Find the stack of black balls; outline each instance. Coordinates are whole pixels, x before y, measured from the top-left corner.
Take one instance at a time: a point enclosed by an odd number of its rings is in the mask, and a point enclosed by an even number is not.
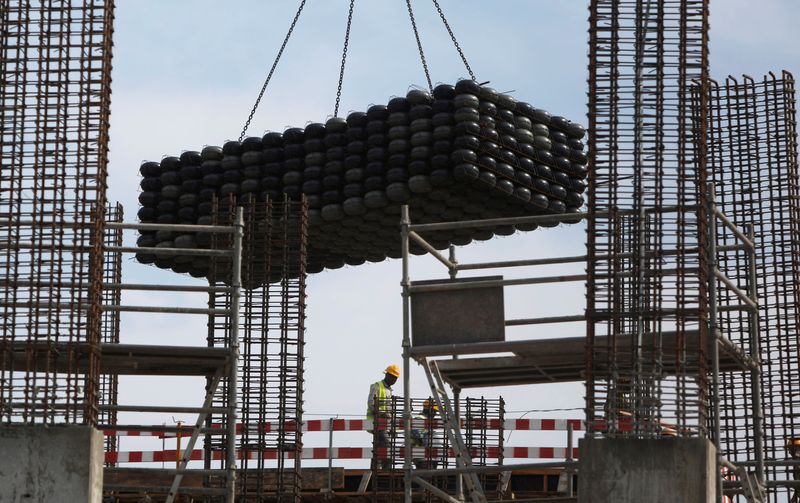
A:
[[[298,200],[305,196],[309,210],[308,273],[400,256],[400,207],[408,204],[412,223],[424,223],[580,212],[588,169],[583,127],[470,80],[461,80],[454,86],[438,85],[432,93],[416,89],[383,105],[373,105],[366,111],[306,126],[225,143],[221,148],[212,146],[140,165],[142,174],[139,217],[142,222],[201,224],[214,223],[215,201],[226,200],[236,202]],[[537,228],[533,224],[429,233],[424,236],[436,249]],[[210,247],[209,236],[160,231],[141,233],[138,244],[143,247]],[[209,275],[209,258],[139,254],[138,260],[198,277]],[[423,252],[414,245],[413,253]]]

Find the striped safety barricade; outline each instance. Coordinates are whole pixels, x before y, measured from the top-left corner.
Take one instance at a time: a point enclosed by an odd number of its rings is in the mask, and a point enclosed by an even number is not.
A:
[[[372,459],[373,449],[368,447],[341,447],[330,449],[326,447],[302,448],[301,459],[310,460],[343,459]],[[175,450],[164,450],[160,451],[139,451],[105,452],[105,463],[170,462],[180,458],[183,452],[179,453]],[[566,459],[567,448],[559,447],[521,447],[507,446],[502,449],[503,459]],[[237,458],[255,460],[260,459],[273,460],[278,458],[278,451],[274,449],[268,449],[261,451],[237,451]],[[414,448],[411,456],[432,459],[440,458],[441,452],[436,448]],[[486,457],[492,459],[498,459],[501,449],[491,447],[486,449]],[[190,461],[204,460],[204,450],[194,450],[191,454]],[[377,459],[385,459],[389,457],[389,448],[378,448],[377,453]],[[213,452],[213,460],[222,460],[222,452]],[[397,449],[396,458],[403,458],[403,449]],[[572,458],[578,458],[578,449],[574,447]],[[284,453],[285,458],[290,459],[294,457],[294,453]],[[447,457],[455,458],[455,453],[450,449]]]
[[[567,431],[570,424],[575,432],[585,430],[583,420],[577,419],[524,418],[522,419],[506,419],[502,421],[496,419],[484,420],[477,419],[471,421],[469,425],[462,419],[462,428],[469,426],[475,429],[487,429],[511,431]],[[301,432],[355,431],[373,430],[373,422],[368,420],[351,419],[304,420],[299,427]],[[177,437],[179,433],[162,431],[143,431],[119,429],[105,429],[104,436],[153,436],[161,438]],[[238,434],[244,433],[246,426],[249,433],[269,433],[278,430],[279,422],[264,422],[246,425],[238,424],[236,429]],[[441,428],[441,422],[437,420],[412,420],[412,427],[422,427],[436,429]],[[288,421],[283,423],[285,430],[296,430],[296,423]],[[386,421],[378,420],[378,429],[387,429],[388,425]],[[403,429],[403,420],[395,421],[395,427],[398,431]],[[181,437],[191,433],[191,427],[186,427],[186,433],[181,433]]]

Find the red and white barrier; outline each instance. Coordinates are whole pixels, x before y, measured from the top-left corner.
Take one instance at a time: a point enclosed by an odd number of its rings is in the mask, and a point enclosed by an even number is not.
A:
[[[558,419],[533,418],[529,419],[507,419],[502,422],[498,419],[482,420],[473,420],[469,426],[475,429],[484,429],[497,430],[502,429],[508,431],[566,431],[570,423],[575,431],[581,431],[585,430],[583,420],[577,419]],[[332,420],[312,420],[301,422],[300,431],[305,432],[350,431],[363,431],[373,429],[373,422],[368,420],[346,419],[336,419]],[[109,429],[104,431],[105,436],[155,436],[161,438],[178,436],[177,432],[123,430]],[[278,431],[279,422],[267,422],[247,425],[237,424],[237,434],[243,433],[246,425],[250,433],[257,434],[260,428],[263,433]],[[412,420],[412,427],[438,428],[442,426],[439,420]],[[284,423],[284,430],[297,430],[295,422],[288,421]],[[403,420],[395,422],[395,427],[400,431],[403,427]],[[187,427],[185,432],[180,436],[187,436],[191,434],[191,428]],[[385,428],[387,425],[385,421],[378,421],[378,426]],[[462,427],[466,429],[467,425],[462,419]]]
[[[181,457],[176,450],[165,450],[163,451],[142,451],[108,452],[104,456],[106,463],[167,462],[171,462]],[[332,459],[372,459],[372,448],[333,448],[331,452],[326,448],[302,448],[301,459],[314,460],[329,459],[329,454]],[[559,447],[504,447],[502,451],[504,459],[566,459],[567,449]],[[278,459],[278,452],[275,448],[262,451],[239,451],[237,455],[238,459],[249,459],[256,460],[260,458],[268,460]],[[423,458],[434,459],[441,457],[439,449],[432,448],[414,448],[411,456]],[[498,459],[500,452],[500,448],[487,448],[485,457],[491,459]],[[193,450],[190,460],[194,461],[204,459],[202,450]],[[377,452],[379,460],[388,458],[389,452],[388,448],[379,448]],[[214,460],[222,459],[222,453],[214,451],[213,456]],[[403,458],[403,449],[398,449],[396,453],[398,458]],[[288,460],[294,458],[294,453],[283,453]],[[578,449],[574,447],[572,458],[578,458]],[[455,453],[450,449],[447,457],[454,457]],[[477,456],[478,452],[473,452],[473,456]]]

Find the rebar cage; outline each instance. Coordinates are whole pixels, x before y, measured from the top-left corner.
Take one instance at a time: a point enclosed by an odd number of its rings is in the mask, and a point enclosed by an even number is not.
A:
[[[0,125],[0,232],[2,304],[0,343],[0,416],[5,423],[96,424],[98,416],[99,354],[103,265],[102,252],[106,189],[113,9],[113,0],[56,1],[26,0],[0,0]]]
[[[237,492],[242,501],[262,501],[266,496],[285,502],[299,502],[301,488],[302,408],[305,319],[305,289],[307,254],[307,205],[305,201],[273,201],[261,202],[249,198],[243,201],[245,222],[243,252],[240,340],[239,393],[239,413],[242,423],[237,444],[239,461]],[[222,345],[229,335],[225,320],[211,316],[209,320],[208,345],[213,346]],[[218,203],[217,219],[224,220],[231,218],[237,201],[231,199]],[[209,468],[214,451],[225,451],[226,446],[206,436],[206,464]],[[210,294],[209,307],[224,307],[232,302],[228,295]],[[229,265],[217,259],[212,266],[212,278],[222,278]],[[214,405],[223,406],[227,403],[227,390],[219,390]],[[208,419],[213,425],[224,424],[226,418],[218,416]],[[276,428],[265,428],[268,423],[278,424]]]
[[[588,435],[652,438],[665,434],[664,424],[670,424],[670,434],[706,436],[708,391],[706,372],[707,325],[705,249],[705,108],[692,116],[692,82],[708,79],[708,0],[647,1],[637,0],[592,0],[590,4],[589,107],[589,143],[590,161],[587,244],[588,264],[587,313],[587,390],[586,399]]]
[[[118,251],[110,251],[108,247],[121,247],[123,242],[123,234],[122,229],[107,229],[104,236],[105,249],[103,255],[103,306],[119,306],[121,302],[121,290],[115,287],[122,283],[122,253]],[[120,311],[113,309],[103,309],[101,323],[101,344],[118,344],[120,340]],[[115,374],[104,374],[99,375],[99,402],[101,406],[117,406],[119,377]],[[100,407],[98,423],[104,425],[117,425],[117,411],[111,408]],[[117,203],[108,206],[106,214],[107,222],[122,223],[124,218],[124,212],[121,204]],[[104,440],[104,446],[105,452],[115,452],[117,448],[117,435],[105,435]]]
[[[394,396],[384,401],[375,398],[373,404],[373,415],[375,419],[372,431],[372,446],[371,469],[374,475],[372,482],[373,501],[391,501],[403,498],[403,453],[404,449],[403,426],[403,397]],[[505,418],[505,405],[502,397],[491,399],[483,397],[465,397],[460,399],[458,405],[464,439],[474,466],[502,465],[504,461],[503,445]],[[424,414],[425,406],[435,403],[433,397],[423,398],[411,398],[412,420],[412,464],[417,469],[456,468],[454,453],[446,432],[447,425],[442,421],[438,411],[431,416]],[[435,486],[450,493],[456,493],[456,476],[444,475],[427,479]],[[480,474],[480,480],[485,490],[497,490],[499,474]],[[426,501],[438,501],[438,497],[425,490]]]
[[[792,456],[787,447],[789,442],[800,435],[800,406],[796,402],[800,387],[797,353],[800,343],[798,307],[800,284],[800,213],[794,78],[790,73],[784,72],[779,76],[771,73],[758,82],[747,75],[738,80],[730,76],[722,83],[710,82],[706,88],[709,106],[709,178],[717,186],[717,204],[740,229],[752,224],[757,253],[756,268],[759,308],[759,344],[760,348],[762,401],[764,414],[765,456],[767,460],[781,460]],[[749,374],[723,373],[721,383],[721,443],[724,455],[732,461],[753,461],[756,447],[753,436],[756,421],[748,412],[752,396],[742,391],[749,388]],[[744,345],[743,334],[749,333],[748,318],[739,311],[730,310],[720,313],[721,330],[734,342]],[[740,253],[720,252],[717,258],[720,270],[741,285],[748,284]],[[767,466],[767,480],[792,480],[794,473],[789,466]],[[791,491],[783,487],[770,494],[770,501],[785,501]],[[729,292],[723,292],[722,306],[739,303]],[[732,244],[735,238],[724,228],[720,244]]]

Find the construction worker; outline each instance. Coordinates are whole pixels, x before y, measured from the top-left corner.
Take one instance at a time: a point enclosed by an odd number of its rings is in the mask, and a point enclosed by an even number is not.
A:
[[[412,436],[412,447],[417,448],[429,448],[434,449],[438,447],[435,443],[435,430],[433,422],[438,411],[438,405],[431,399],[426,399],[423,403],[422,413],[413,417],[411,436]],[[430,456],[426,453],[421,457],[417,456],[413,458],[413,463],[417,469],[435,469],[438,465],[438,459],[428,459],[438,457],[437,455]]]
[[[399,365],[393,364],[387,366],[384,372],[384,378],[377,382],[373,383],[370,387],[367,405],[367,419],[373,422],[374,430],[367,430],[374,435],[374,448],[390,448],[389,434],[393,432],[394,425],[385,423],[379,426],[376,423],[376,419],[381,419],[386,420],[390,419],[389,409],[389,405],[392,395],[392,391],[391,386],[396,382],[400,375]],[[390,469],[392,465],[390,457],[381,461],[380,466],[384,469]],[[373,454],[373,458],[377,457]]]
[[[796,460],[800,459],[800,438],[794,437],[796,438],[790,438],[787,442],[787,450],[789,455],[792,460]],[[794,493],[789,503],[800,503],[800,489],[795,488]],[[792,473],[794,481],[800,480],[800,466],[794,466],[792,469]]]

